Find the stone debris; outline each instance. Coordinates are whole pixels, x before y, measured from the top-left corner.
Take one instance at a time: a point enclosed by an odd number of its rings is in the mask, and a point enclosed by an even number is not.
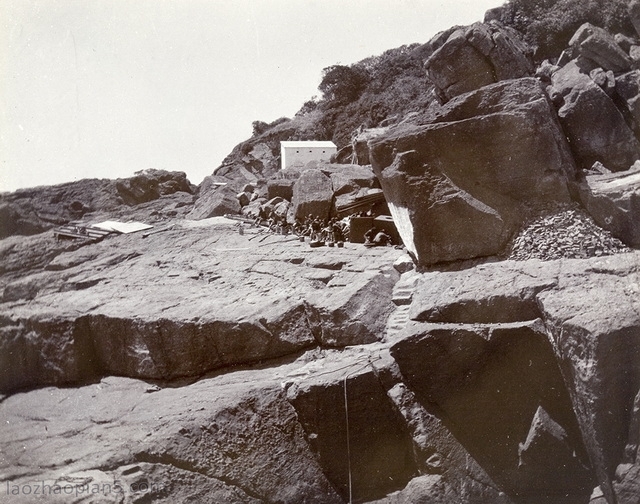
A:
[[[508,258],[512,260],[525,260],[532,259],[551,260],[563,258],[584,258],[617,254],[631,250],[619,240],[611,236],[609,232],[597,226],[587,213],[576,206],[567,207],[565,206],[550,214],[536,219],[524,227],[515,239]]]

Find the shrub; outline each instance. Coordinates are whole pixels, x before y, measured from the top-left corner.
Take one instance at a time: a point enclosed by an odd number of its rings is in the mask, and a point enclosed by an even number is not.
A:
[[[606,29],[612,33],[623,33],[629,35],[636,35],[627,12],[629,0],[508,0],[502,9],[501,21],[523,33],[525,38],[535,49],[535,58],[539,61],[556,57],[566,48],[570,39],[575,32],[583,23],[588,22]]]

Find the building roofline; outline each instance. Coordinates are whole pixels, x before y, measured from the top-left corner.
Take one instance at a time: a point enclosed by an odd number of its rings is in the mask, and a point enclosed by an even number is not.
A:
[[[338,148],[333,142],[329,141],[280,141],[281,147],[317,147],[334,148]]]

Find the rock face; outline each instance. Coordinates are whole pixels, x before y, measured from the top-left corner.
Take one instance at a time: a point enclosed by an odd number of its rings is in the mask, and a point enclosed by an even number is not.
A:
[[[544,411],[566,432],[566,436],[552,426],[543,437],[554,438],[563,446],[569,438],[581,464],[573,464],[573,468],[590,465],[608,502],[615,502],[616,482],[614,475],[629,438],[629,427],[634,399],[640,386],[640,325],[637,290],[640,263],[638,252],[605,258],[548,262],[502,262],[474,268],[473,272],[425,273],[416,289],[409,313],[410,318],[423,322],[411,330],[409,338],[396,343],[392,350],[407,381],[415,380],[413,387],[422,401],[435,402],[445,408],[459,407],[455,396],[473,383],[473,369],[464,367],[465,362],[476,364],[481,348],[499,341],[487,336],[477,339],[479,348],[467,342],[454,347],[456,331],[466,338],[473,340],[478,330],[474,325],[466,329],[458,324],[489,324],[503,331],[522,331],[523,321],[537,316],[543,319],[550,338],[550,346],[538,339],[541,348],[532,352],[552,367],[534,374],[536,380],[551,376],[549,369],[558,369],[570,397],[570,408],[555,406],[555,414],[539,399]],[[425,369],[424,362],[438,362],[438,359],[422,359],[422,366],[414,359],[423,352],[417,350],[422,344],[442,359],[454,359],[458,347],[466,353],[446,365],[442,362],[431,370]],[[514,459],[509,463],[500,452],[497,461],[481,463],[497,483],[504,471],[513,470]],[[525,439],[538,436],[534,422],[526,433],[524,417],[535,414],[536,405],[532,404],[522,419],[521,455],[529,449]],[[500,389],[506,395],[510,385],[506,381],[504,386],[489,386],[486,392],[473,394],[463,402],[465,408]],[[500,352],[490,352],[492,365],[497,365]],[[459,428],[464,425],[463,418],[450,420]],[[435,375],[450,372],[452,376],[439,380]],[[451,327],[433,326],[433,322],[455,324]],[[519,477],[512,475],[507,478],[510,483],[517,482]],[[480,386],[492,383],[488,378],[478,382]],[[522,400],[512,399],[508,405],[522,404]],[[536,388],[531,384],[526,393],[528,397]],[[484,455],[491,452],[489,446],[480,450]],[[533,325],[526,331],[534,338]],[[525,487],[512,490],[520,495]],[[575,473],[569,481],[580,481]],[[473,455],[471,444],[463,443]],[[531,468],[534,474],[545,468]],[[524,340],[517,348],[525,350]],[[477,418],[477,412],[464,418]],[[507,436],[513,442],[514,432]],[[497,473],[491,472],[488,467],[496,468]],[[578,428],[571,418],[574,413]],[[535,367],[536,359],[531,359],[531,365]],[[488,372],[489,364],[481,370]],[[455,415],[453,408],[447,415]],[[562,385],[553,385],[555,391]],[[473,424],[473,430],[482,426]],[[585,274],[590,276],[585,284]]]
[[[380,186],[378,179],[370,166],[346,165],[329,165],[323,167],[326,173],[330,176],[332,185],[334,207],[332,210],[333,214],[340,214],[339,209],[346,207],[355,203],[357,198],[369,194],[372,189],[379,190]]]
[[[198,220],[218,216],[222,216],[228,213],[235,214],[240,212],[241,206],[237,198],[237,194],[235,190],[225,182],[220,182],[213,177],[205,177],[200,186],[199,197],[189,215],[189,218]]]
[[[416,394],[421,403],[435,405],[446,425],[488,473],[490,477],[516,499],[523,502],[576,502],[587,497],[591,491],[590,473],[572,453],[583,451],[568,395],[564,390],[561,375],[541,324],[525,322],[485,329],[413,327],[411,335],[394,345],[391,351],[407,384]],[[541,406],[570,428],[569,445],[558,452],[569,458],[570,464],[549,466],[549,459],[523,465],[518,459],[518,442],[527,438],[536,410]],[[552,474],[563,474],[553,482],[540,479],[538,472],[542,465]]]
[[[299,172],[277,173],[277,143],[298,134],[288,120],[253,124],[268,133],[238,146],[220,172],[234,171],[233,177],[211,176],[201,185],[197,201],[184,176],[148,170],[127,181],[92,181],[1,195],[1,236],[38,233],[59,222],[127,217],[155,224],[149,233],[109,236],[99,243],[55,241],[50,233],[0,239],[0,501],[12,503],[57,502],[138,504],[144,502],[314,503],[637,504],[640,500],[640,252],[628,249],[606,230],[635,248],[639,243],[638,165],[628,169],[640,153],[638,117],[640,47],[633,38],[611,36],[590,24],[579,29],[563,57],[532,72],[527,49],[512,32],[493,22],[445,31],[423,47],[427,70],[441,99],[385,128],[360,132],[351,149],[358,162],[371,161],[372,166],[317,164]],[[248,216],[334,216],[339,208],[379,198],[378,178],[408,251],[348,243],[341,247],[312,248],[297,238],[215,215],[241,211]],[[640,3],[633,1],[629,12],[636,22]],[[295,121],[312,124],[304,114]]]
[[[532,74],[533,67],[526,55],[527,48],[514,31],[501,28],[491,24],[477,23],[471,26],[453,31],[441,47],[437,49],[425,63],[428,76],[434,83],[443,101],[501,80],[525,77]]]
[[[612,480],[627,438],[633,400],[640,386],[640,324],[638,288],[638,254],[624,254],[620,262],[612,264],[602,260],[592,266],[593,287],[585,290],[574,280],[570,281],[572,269],[581,266],[576,263],[568,263],[567,282],[558,290],[541,293],[538,298],[553,338],[553,343],[570,392],[585,444],[602,489],[609,499],[614,493]],[[610,314],[605,320],[594,314],[594,305]]]
[[[392,248],[367,248],[350,243],[342,249],[312,249],[295,239],[249,228],[239,235],[234,220],[179,221],[152,236],[122,235],[79,248],[56,244],[57,254],[45,264],[28,259],[42,248],[43,237],[28,237],[31,245],[6,249],[0,336],[4,401],[0,401],[0,416],[9,423],[0,433],[0,471],[9,483],[8,502],[28,502],[23,491],[35,481],[75,489],[77,502],[96,502],[88,489],[104,492],[118,483],[123,492],[107,494],[102,502],[185,502],[212,497],[221,502],[348,502],[441,502],[518,504],[584,503],[597,485],[611,502],[634,502],[637,467],[637,398],[640,387],[639,257],[637,252],[583,260],[495,262],[456,271],[398,272],[392,265],[403,253]],[[53,502],[66,502],[63,494],[52,497]]]
[[[131,205],[135,205],[148,202],[157,199],[161,196],[171,194],[179,191],[184,192],[191,193],[192,189],[185,173],[181,172],[168,172],[161,170],[144,170],[133,177],[116,181],[116,188],[119,195],[126,204]]]
[[[385,495],[391,491],[404,487],[417,471],[412,454],[411,439],[405,424],[386,394],[385,390],[373,371],[354,368],[352,373],[346,375],[344,380],[335,379],[328,381],[325,374],[321,381],[309,380],[288,389],[288,397],[295,409],[307,435],[311,437],[321,465],[325,468],[325,473],[345,500],[365,501]]]
[[[330,214],[332,206],[333,191],[330,177],[318,170],[314,169],[309,169],[302,172],[301,176],[295,183],[293,187],[292,208],[292,213],[293,219],[302,219],[308,215],[312,215],[317,216],[322,219],[327,219]]]
[[[6,391],[27,387],[75,382],[109,373],[148,379],[174,379],[184,376],[196,376],[214,369],[292,354],[319,344],[339,347],[380,340],[388,316],[393,307],[390,294],[398,275],[391,265],[400,252],[390,248],[367,249],[355,244],[341,249],[313,250],[293,237],[258,235],[254,229],[238,235],[235,221],[215,219],[197,224],[191,220],[144,238],[139,234],[116,236],[102,242],[59,254],[34,276],[24,272],[14,280],[5,277],[0,345],[1,365],[0,389]],[[368,269],[371,258],[389,256],[388,267]],[[24,261],[25,253],[20,249],[16,251]],[[38,289],[25,288],[34,283]]]
[[[558,111],[558,117],[569,140],[572,150],[579,165],[589,169],[597,160],[613,171],[627,170],[640,156],[640,144],[611,99],[589,76],[582,73],[577,65],[569,64],[555,73],[552,77],[554,91],[563,96],[565,101]]]
[[[327,479],[307,443],[294,409],[286,400],[275,375],[239,373],[203,380],[187,387],[163,388],[133,379],[112,377],[75,389],[46,388],[27,394],[14,395],[2,403],[4,425],[1,433],[3,453],[0,469],[9,486],[3,489],[3,503],[37,502],[44,493],[47,502],[68,503],[71,496],[78,503],[155,502],[223,502],[228,503],[303,502],[312,494],[315,503],[343,503]],[[19,435],[37,426],[44,418],[49,428],[41,430],[39,438]],[[45,468],[35,479],[30,470],[38,466]],[[36,410],[39,418],[35,419],[29,412]],[[36,485],[40,485],[39,495],[34,496]],[[284,367],[281,372],[293,371]]]
[[[574,48],[576,52],[584,57],[593,61],[598,67],[615,72],[620,72],[629,70],[631,66],[631,59],[628,54],[619,46],[614,37],[605,30],[588,23],[584,23],[575,33],[569,43],[570,46]]]
[[[139,172],[133,178],[112,180],[102,179],[90,179],[48,187],[37,187],[0,195],[0,239],[14,234],[23,235],[37,234],[73,220],[93,218],[97,220],[107,212],[110,218],[136,219],[138,215],[144,215],[145,220],[156,221],[156,217],[184,215],[186,206],[191,206],[195,189],[189,182],[183,172],[170,172],[150,169]]]
[[[636,166],[634,169],[610,175],[589,175],[580,186],[580,195],[582,203],[600,226],[610,231],[613,235],[631,246],[636,247],[640,246],[640,222],[637,218],[640,214],[640,167]]]
[[[640,70],[635,70],[621,75],[615,78],[615,91],[618,97],[621,98],[625,106],[630,125],[637,136],[640,131]]]
[[[453,100],[429,124],[391,128],[386,134],[369,141],[372,161],[404,243],[420,265],[465,259],[498,253],[518,226],[525,207],[539,205],[554,201],[569,201],[566,179],[573,177],[574,165],[568,146],[556,121],[550,103],[536,80],[528,78],[491,85]]]

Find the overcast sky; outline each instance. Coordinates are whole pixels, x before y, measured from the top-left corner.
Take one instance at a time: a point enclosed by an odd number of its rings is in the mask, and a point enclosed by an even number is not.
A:
[[[500,0],[12,0],[0,0],[0,190],[53,184],[91,177],[106,178],[128,177],[140,169],[151,168],[185,171],[192,182],[198,184],[217,167],[235,145],[251,136],[252,120],[271,121],[283,116],[292,117],[305,101],[316,95],[322,69],[335,63],[349,64],[404,44],[428,41],[434,34],[453,25],[481,21],[486,10],[504,3]]]

